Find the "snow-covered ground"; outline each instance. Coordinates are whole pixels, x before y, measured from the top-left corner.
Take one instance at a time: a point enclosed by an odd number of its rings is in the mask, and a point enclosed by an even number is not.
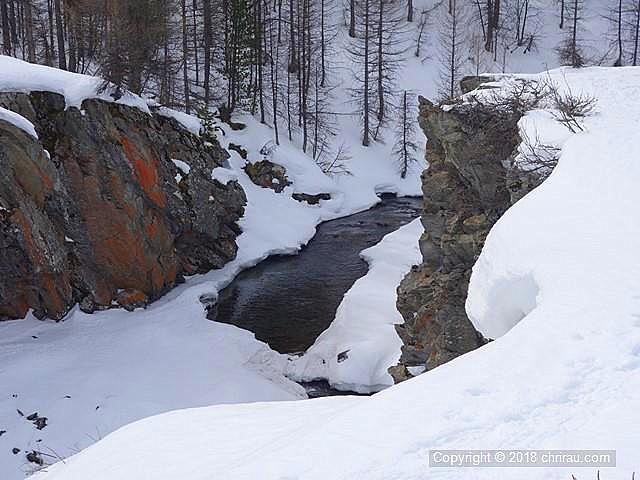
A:
[[[368,393],[381,390],[393,384],[393,380],[387,371],[389,367],[396,365],[400,357],[402,343],[393,326],[404,322],[396,307],[397,287],[413,265],[419,264],[422,259],[417,242],[424,230],[419,218],[397,230],[387,235],[376,245],[361,252],[361,256],[369,265],[368,273],[356,281],[346,294],[337,310],[335,319],[328,329],[324,331],[302,357],[296,359],[288,365],[287,375],[298,381],[327,380],[333,388]]]
[[[230,151],[229,168],[217,168],[212,174],[221,181],[238,179],[249,199],[241,222],[243,233],[238,239],[238,257],[220,270],[193,277],[147,309],[131,313],[115,310],[86,315],[75,308],[62,323],[42,322],[32,318],[0,323],[0,428],[0,450],[0,479],[18,480],[34,468],[24,457],[30,451],[42,452],[47,464],[79,451],[123,425],[142,418],[175,409],[226,403],[300,399],[306,396],[303,389],[283,376],[286,360],[244,330],[207,320],[199,296],[215,296],[240,271],[275,253],[294,253],[313,236],[319,222],[367,209],[379,201],[377,193],[390,192],[413,195],[420,194],[419,172],[425,164],[417,164],[406,179],[400,179],[393,163],[379,156],[354,162],[352,175],[332,178],[324,175],[315,162],[286,141],[271,155],[271,160],[284,165],[293,184],[280,193],[254,185],[242,169],[246,163],[236,151]],[[78,107],[86,97],[110,100],[110,96],[96,93],[101,80],[0,56],[0,91],[48,90],[64,94],[68,107]],[[248,150],[248,162],[261,160],[260,149],[272,135],[268,128],[247,115],[233,119],[247,124],[247,129],[235,132],[221,124],[226,133],[217,135],[224,147],[233,142]],[[332,199],[313,206],[291,199],[291,193],[331,193]],[[172,116],[192,131],[199,131],[199,119],[162,108],[159,113]],[[10,111],[0,111],[0,117],[30,131],[29,126]],[[26,417],[34,413],[47,418],[47,426],[40,431]],[[148,112],[147,101],[131,96],[126,103]]]
[[[579,71],[567,70],[550,73],[561,87],[592,94],[599,98],[595,114],[584,119],[585,132],[570,135],[563,144],[559,165],[547,181],[512,207],[491,231],[471,279],[467,311],[478,328],[497,340],[420,376],[367,398],[337,397],[306,401],[217,406],[172,412],[128,425],[77,455],[35,476],[39,480],[209,479],[216,475],[228,479],[448,479],[569,479],[596,479],[596,468],[563,467],[521,468],[429,468],[429,449],[529,448],[534,449],[616,449],[618,466],[600,471],[600,478],[630,480],[633,471],[640,472],[640,298],[640,191],[637,186],[640,175],[637,146],[640,141],[640,68],[591,68]],[[539,132],[565,128],[536,111],[522,124],[525,129],[537,124]]]

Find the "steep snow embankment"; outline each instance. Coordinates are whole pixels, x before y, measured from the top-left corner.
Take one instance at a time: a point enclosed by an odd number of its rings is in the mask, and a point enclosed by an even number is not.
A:
[[[60,324],[38,321],[31,316],[24,320],[0,323],[0,431],[7,430],[0,437],[0,479],[17,480],[38,467],[25,459],[27,453],[37,451],[47,464],[75,453],[129,422],[174,409],[225,403],[299,399],[305,396],[303,389],[283,376],[285,357],[277,354],[246,331],[207,320],[200,299],[202,295],[212,298],[240,271],[275,253],[294,253],[314,235],[316,225],[321,221],[365,209],[379,201],[376,192],[388,190],[406,194],[419,194],[418,166],[412,177],[402,180],[392,172],[395,167],[380,158],[372,160],[366,175],[353,174],[347,178],[336,179],[325,176],[311,159],[287,142],[274,152],[272,160],[285,166],[292,184],[281,193],[254,185],[242,168],[247,162],[232,150],[228,168],[216,168],[212,175],[221,181],[237,179],[248,197],[245,215],[239,222],[243,232],[237,239],[239,249],[236,259],[219,270],[192,277],[143,311],[128,312],[112,310],[86,315],[76,308]],[[81,106],[84,99],[97,97],[108,101],[108,96],[98,94],[99,79],[29,64],[0,55],[0,91],[50,90],[65,95],[68,109]],[[260,149],[270,136],[267,127],[248,117],[241,117],[248,127],[236,133],[222,124],[225,134],[218,137],[225,148],[231,141],[248,150],[248,162],[261,160]],[[332,199],[313,206],[291,199],[293,192],[331,193]],[[162,108],[161,114],[174,117],[193,133],[198,130],[199,120]],[[34,413],[47,418],[47,426],[40,430],[24,417]],[[130,103],[147,112],[147,101],[133,96]]]
[[[226,479],[351,479],[498,478],[537,479],[596,478],[595,468],[428,468],[428,449],[445,448],[617,449],[617,467],[599,473],[602,479],[629,479],[633,470],[639,471],[637,447],[640,443],[640,265],[638,242],[640,234],[637,145],[640,140],[637,119],[640,115],[640,68],[565,71],[566,80],[574,91],[585,90],[598,96],[597,114],[585,120],[586,132],[571,136],[564,144],[559,165],[547,182],[516,204],[493,228],[474,272],[469,292],[468,312],[478,328],[498,339],[427,373],[368,398],[329,398],[304,402],[220,406],[169,413],[129,425],[76,456],[36,476],[40,480],[174,479],[204,480],[220,474]],[[551,73],[563,85],[563,72]]]
[[[402,343],[393,326],[403,320],[396,308],[396,287],[412,266],[420,262],[421,256],[418,246],[418,239],[424,230],[419,218],[397,230],[387,235],[376,245],[361,252],[361,256],[369,265],[369,270],[365,276],[357,280],[345,295],[329,328],[322,333],[302,357],[293,360],[287,369],[287,376],[299,381],[327,380],[333,388],[368,393],[380,390],[394,384],[387,370],[398,362]]]

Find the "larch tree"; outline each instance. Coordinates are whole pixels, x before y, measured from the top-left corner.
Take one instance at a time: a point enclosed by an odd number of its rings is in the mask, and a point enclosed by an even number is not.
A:
[[[451,13],[446,13],[441,24],[439,35],[440,39],[440,58],[441,64],[438,90],[441,97],[446,100],[454,98],[458,92],[458,85],[461,75],[462,68],[465,60],[465,38],[463,26],[464,26],[466,17],[466,12],[461,0],[452,0]]]
[[[417,161],[417,157],[418,147],[416,139],[416,123],[415,119],[416,111],[416,107],[413,99],[415,95],[405,90],[402,94],[402,98],[399,103],[397,123],[395,131],[395,141],[392,152],[398,163],[398,168],[401,178],[405,178],[409,170],[411,164]]]

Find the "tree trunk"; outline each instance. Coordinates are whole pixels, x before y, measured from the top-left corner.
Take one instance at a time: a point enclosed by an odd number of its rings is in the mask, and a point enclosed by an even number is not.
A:
[[[369,146],[370,141],[369,138],[369,58],[370,22],[369,18],[370,10],[370,0],[363,0],[365,4],[365,16],[364,23],[365,21],[364,44],[364,80],[363,119],[364,123],[363,140],[362,142],[363,146]]]
[[[65,48],[64,29],[62,13],[61,8],[61,0],[54,0],[54,5],[58,50],[58,64],[59,68],[63,70],[67,70],[67,66]]]
[[[195,71],[195,84],[199,86],[200,82],[199,50],[198,41],[198,33],[197,10],[197,0],[193,0],[192,8],[193,22],[193,40]],[[224,11],[226,12],[226,8]],[[225,41],[226,43],[226,36]]]
[[[449,94],[450,98],[454,98],[455,88],[456,58],[457,32],[457,7],[455,4],[455,0],[453,0],[453,8],[451,22],[452,22],[451,41],[450,71]]]
[[[494,33],[494,0],[487,0],[487,26],[485,40],[485,50],[490,53],[493,49]]]
[[[634,39],[634,49],[633,62],[633,66],[637,66],[638,52],[640,32],[640,0],[638,0],[638,3],[636,7],[636,19]]]
[[[183,80],[184,98],[185,110],[188,115],[190,112],[190,98],[188,72],[188,38],[187,19],[186,0],[181,0],[181,9],[182,31],[182,44]]]
[[[355,13],[356,15],[355,9],[356,11],[356,0],[350,0],[350,13],[349,32],[349,36],[353,38],[354,38],[356,34],[355,32],[356,26]]]
[[[378,35],[377,44],[378,53],[377,51],[378,74],[377,83],[378,105],[377,119],[379,125],[383,122],[385,114],[385,102],[384,95],[383,74],[384,58],[383,43],[384,35],[383,37],[384,4],[385,0],[378,0]]]
[[[11,41],[8,10],[7,0],[0,0],[0,13],[2,24],[3,53],[6,55],[11,55],[12,48]]]
[[[622,0],[618,0],[617,31],[617,37],[618,53],[618,57],[614,65],[615,66],[623,66],[623,55],[622,32]]]
[[[321,80],[320,84],[323,88],[325,85],[326,74],[325,57],[326,53],[325,34],[325,0],[320,0],[321,4],[321,23],[320,27],[321,43]]]
[[[205,108],[208,108],[210,101],[210,86],[211,64],[211,42],[212,38],[211,17],[211,0],[203,0],[203,16],[204,38],[204,98]]]
[[[24,5],[25,21],[26,44],[27,46],[27,57],[28,61],[32,63],[36,61],[36,51],[34,34],[33,29],[33,13],[32,9],[31,0],[26,0]]]
[[[55,55],[54,30],[54,18],[53,5],[52,0],[47,0],[47,9],[48,15],[49,33],[50,55],[48,64],[53,67],[53,59]]]
[[[572,37],[571,41],[572,61],[573,66],[576,66],[577,50],[577,32],[578,10],[578,4],[579,0],[574,0],[574,10],[572,26]]]

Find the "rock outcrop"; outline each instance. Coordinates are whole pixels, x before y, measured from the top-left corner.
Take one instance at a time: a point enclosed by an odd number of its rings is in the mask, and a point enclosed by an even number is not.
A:
[[[465,312],[465,303],[471,271],[491,227],[513,202],[522,196],[522,189],[531,188],[528,184],[513,180],[519,178],[511,172],[512,159],[520,140],[517,125],[520,115],[475,103],[454,105],[444,109],[420,97],[419,123],[427,137],[427,159],[430,165],[423,173],[424,212],[421,218],[426,230],[419,243],[424,262],[412,270],[399,286],[397,307],[406,322],[396,328],[404,344],[400,364],[389,371],[397,382],[411,375],[406,367],[421,366],[431,369],[480,346],[487,341],[474,328]]]
[[[119,304],[131,310],[157,298],[188,275],[219,268],[236,256],[235,238],[239,232],[236,222],[242,214],[246,200],[243,190],[235,181],[225,185],[211,179],[212,168],[226,165],[227,153],[217,144],[206,144],[170,118],[145,113],[135,108],[99,100],[84,100],[81,109],[65,107],[64,97],[50,92],[0,93],[0,105],[21,114],[35,125],[39,141],[8,123],[0,121],[0,167],[4,175],[0,187],[0,319],[23,318],[30,308],[38,318],[61,319],[76,302],[87,312]],[[181,163],[172,160],[180,160],[190,167],[187,173]]]
[[[293,193],[292,196],[293,199],[300,202],[305,202],[311,205],[317,205],[322,200],[331,200],[331,195],[328,193],[311,194],[303,193]]]
[[[253,183],[264,188],[269,188],[273,190],[277,193],[281,193],[285,188],[291,184],[287,176],[285,167],[276,163],[266,160],[262,160],[254,163],[249,163],[243,168]]]

